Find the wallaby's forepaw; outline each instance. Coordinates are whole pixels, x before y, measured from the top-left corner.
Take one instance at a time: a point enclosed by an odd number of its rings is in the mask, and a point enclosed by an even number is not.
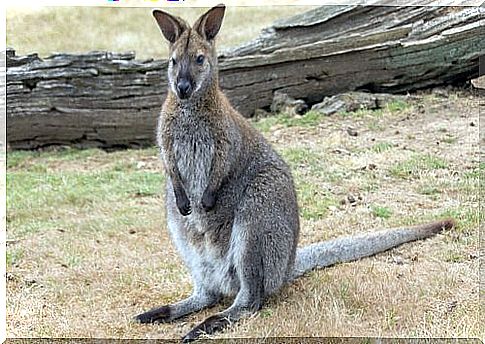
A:
[[[184,191],[176,194],[176,204],[178,208],[181,215],[186,216],[190,214],[191,214],[191,205],[189,200]]]
[[[163,307],[156,308],[146,312],[138,315],[133,318],[134,321],[144,324],[153,323],[167,322],[171,320],[171,316],[170,307],[168,306],[161,306]]]
[[[190,203],[187,199],[187,202],[183,202],[182,204],[178,204],[178,208],[181,215],[186,216],[190,214],[191,214],[192,210],[191,209]]]
[[[210,335],[223,329],[230,323],[228,319],[222,315],[216,314],[206,319],[200,324],[195,327],[186,335],[182,339],[183,342],[186,343],[193,341],[199,338],[202,334],[206,334]]]
[[[202,206],[205,211],[209,211],[214,208],[216,201],[216,194],[208,189],[206,189],[202,197]]]

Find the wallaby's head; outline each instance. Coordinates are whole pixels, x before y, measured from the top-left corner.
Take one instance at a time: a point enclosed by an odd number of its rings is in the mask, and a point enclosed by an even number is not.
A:
[[[169,85],[172,91],[181,99],[188,99],[194,95],[203,92],[208,89],[208,86],[217,79],[217,55],[215,47],[215,38],[220,29],[225,11],[225,6],[220,4],[202,15],[195,23],[192,28],[182,19],[159,10],[154,10],[153,14],[160,28],[163,35],[169,43],[169,56],[168,73]]]

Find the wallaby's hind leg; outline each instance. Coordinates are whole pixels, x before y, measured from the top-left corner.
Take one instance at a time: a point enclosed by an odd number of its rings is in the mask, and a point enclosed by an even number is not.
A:
[[[263,281],[264,283],[263,259],[261,247],[261,242],[257,241],[257,237],[249,238],[248,236],[251,232],[250,226],[254,226],[254,222],[241,225],[236,222],[233,228],[233,236],[231,240],[239,245],[236,249],[232,246],[234,264],[237,275],[240,282],[240,287],[232,305],[227,309],[206,319],[190,331],[183,339],[185,343],[196,339],[202,334],[212,334],[221,330],[231,323],[236,321],[257,311],[261,308],[264,291]]]
[[[194,290],[194,293],[189,297],[176,303],[155,308],[152,309],[144,313],[138,315],[133,319],[141,323],[146,323],[169,322],[189,314],[211,306],[220,301],[221,297],[204,291]]]
[[[261,260],[254,256],[253,264],[244,265],[241,274],[243,279],[241,287],[233,303],[228,309],[209,317],[190,331],[187,335],[183,337],[183,342],[189,342],[194,340],[203,334],[212,334],[223,329],[231,323],[237,321],[242,318],[250,315],[257,311],[261,308],[263,299],[263,278]]]
[[[186,342],[196,339],[203,333],[212,334],[222,329],[228,325],[252,314],[260,309],[265,298],[280,288],[286,280],[288,273],[293,267],[294,252],[298,230],[296,216],[296,201],[290,190],[286,189],[291,185],[291,180],[280,183],[274,179],[280,178],[284,180],[285,176],[278,170],[273,171],[267,166],[265,172],[256,176],[247,188],[238,208],[231,235],[231,247],[232,259],[240,287],[232,305],[227,309],[206,319],[192,330],[182,339]],[[263,187],[267,190],[264,194],[260,191]]]

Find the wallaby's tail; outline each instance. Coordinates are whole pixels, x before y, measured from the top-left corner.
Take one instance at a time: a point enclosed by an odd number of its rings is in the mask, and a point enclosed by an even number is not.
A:
[[[450,219],[443,220],[416,226],[382,230],[374,232],[339,238],[323,242],[315,243],[297,250],[295,265],[291,278],[292,280],[315,268],[321,268],[340,263],[352,261],[379,253],[388,250],[401,244],[430,237],[446,229],[450,229],[455,226],[454,220]]]

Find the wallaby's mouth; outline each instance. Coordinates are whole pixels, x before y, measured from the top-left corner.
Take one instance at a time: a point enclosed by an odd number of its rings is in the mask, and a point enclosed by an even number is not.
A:
[[[177,90],[177,95],[179,99],[183,100],[187,100],[191,97],[191,93],[181,93],[178,91]]]

